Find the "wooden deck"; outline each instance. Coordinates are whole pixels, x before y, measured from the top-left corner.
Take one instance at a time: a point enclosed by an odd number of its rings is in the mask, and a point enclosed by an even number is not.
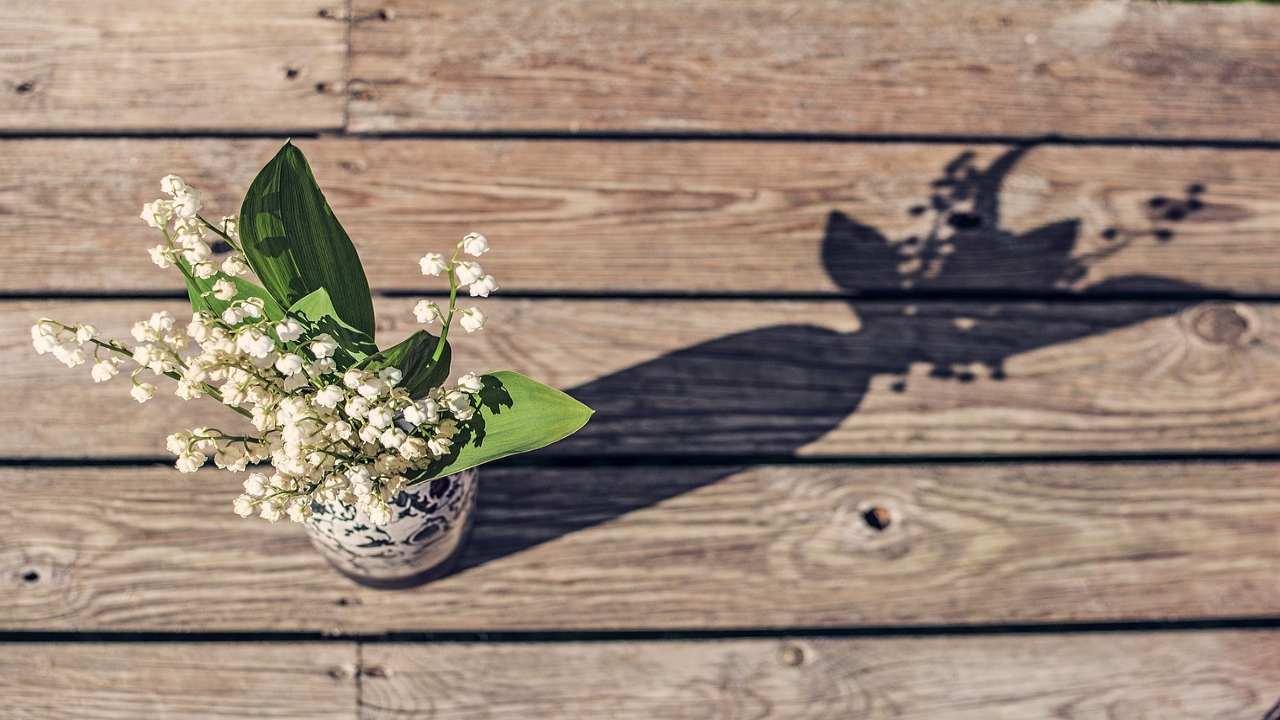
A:
[[[1280,6],[1113,2],[662,0],[393,0],[140,3],[16,0],[0,9],[0,407],[0,718],[1006,718],[1274,720],[1280,712],[1280,119]],[[479,520],[459,573],[414,591],[364,590],[330,571],[297,526],[241,520],[229,508],[239,482],[224,472],[178,475],[166,461],[162,437],[209,412],[166,396],[137,407],[118,384],[99,385],[31,353],[26,328],[40,315],[89,320],[113,334],[155,309],[185,307],[176,277],[147,264],[148,230],[135,217],[162,174],[176,171],[205,192],[207,205],[232,213],[254,172],[287,136],[300,144],[358,247],[376,293],[380,341],[410,333],[419,254],[475,228],[489,235],[502,292],[486,304],[491,326],[457,344],[457,367],[520,369],[566,389],[599,411],[588,430],[562,445],[484,471]]]

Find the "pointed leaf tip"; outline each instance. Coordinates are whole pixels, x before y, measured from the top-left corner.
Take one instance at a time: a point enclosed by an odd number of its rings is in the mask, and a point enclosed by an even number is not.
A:
[[[374,313],[367,280],[354,246],[325,199],[301,150],[288,140],[255,178],[241,206],[241,239],[249,263],[265,287],[283,306],[288,307],[320,288],[327,289],[339,318],[372,338],[374,333]]]
[[[532,451],[560,441],[581,429],[592,418],[593,410],[565,393],[512,371],[501,371],[482,376],[483,387],[477,412],[455,444],[453,453],[430,467],[413,481],[418,482],[453,473],[516,454]]]

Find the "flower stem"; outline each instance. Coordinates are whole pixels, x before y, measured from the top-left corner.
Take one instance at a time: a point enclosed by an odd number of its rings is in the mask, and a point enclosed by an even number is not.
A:
[[[450,285],[449,304],[448,312],[444,320],[441,334],[438,340],[431,360],[433,364],[438,362],[443,353],[448,334],[456,309],[458,285],[455,269],[459,248],[455,248],[448,267],[448,273]]]
[[[222,397],[219,391],[207,383],[201,383],[201,389],[205,394],[231,410],[247,418],[252,418],[252,413],[240,407],[227,405],[222,402]],[[114,341],[104,342],[96,338],[91,338],[91,342],[128,358],[132,358],[132,353]],[[171,371],[162,374],[176,381],[181,380],[181,374]]]
[[[222,229],[210,222],[201,215],[197,215],[197,219],[208,228],[218,235],[234,249],[239,252],[243,252],[240,246]]]

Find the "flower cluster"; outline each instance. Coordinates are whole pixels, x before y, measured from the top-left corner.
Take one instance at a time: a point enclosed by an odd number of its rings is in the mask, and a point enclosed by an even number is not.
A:
[[[487,239],[478,233],[470,233],[463,238],[451,258],[447,259],[441,254],[429,253],[421,258],[419,263],[422,274],[429,276],[438,276],[442,273],[449,272],[451,288],[451,304],[456,298],[457,290],[465,286],[472,297],[487,297],[499,288],[493,276],[485,274],[479,263],[474,261],[457,261],[459,251],[477,258],[489,251]],[[436,304],[426,300],[420,300],[414,305],[413,312],[418,322],[429,325],[438,322],[447,324],[448,317]],[[477,307],[471,307],[458,312],[459,322],[466,332],[481,330],[487,318]]]
[[[200,217],[201,203],[199,193],[177,175],[169,175],[161,179],[161,190],[167,196],[145,204],[140,216],[149,226],[165,231],[166,242],[155,246],[148,251],[153,262],[162,269],[181,264],[178,260],[184,261],[194,276],[203,279],[211,278],[218,272],[219,267],[213,260],[214,251],[207,241],[207,229],[213,229],[232,243],[239,239],[235,217],[223,217],[218,226],[214,226]],[[220,269],[226,275],[233,277],[244,275],[250,270],[247,260],[238,250],[221,262]],[[227,288],[231,283],[224,281],[220,299],[230,299]]]
[[[476,373],[465,373],[454,383],[428,389],[414,397],[402,384],[402,368],[363,363],[306,316],[292,313],[270,318],[266,302],[231,280],[249,270],[231,217],[215,225],[201,217],[199,193],[172,174],[160,182],[165,197],[146,204],[142,219],[163,232],[164,242],[149,251],[156,264],[207,280],[217,277],[209,293],[226,307],[219,315],[196,311],[183,328],[171,313],[159,311],[132,326],[132,343],[100,337],[94,327],[41,319],[31,329],[36,352],[51,353],[70,368],[92,361],[92,379],[106,382],[130,365],[133,398],[144,403],[156,395],[158,378],[175,381],[175,394],[186,401],[209,396],[247,419],[234,433],[206,426],[174,433],[165,442],[180,472],[192,473],[211,460],[216,466],[236,473],[268,461],[271,470],[250,472],[233,507],[242,517],[257,514],[268,520],[306,520],[315,501],[351,504],[378,525],[391,521],[388,502],[427,467],[448,457],[475,414],[483,381]],[[441,324],[436,358],[455,318],[467,333],[481,329],[486,318],[478,308],[458,309],[457,297],[463,287],[474,297],[486,297],[499,286],[475,261],[459,261],[459,255],[479,257],[490,249],[483,235],[471,234],[459,242],[450,258],[432,252],[419,260],[423,275],[449,277],[450,289],[447,309],[423,299],[412,310],[420,322]],[[206,233],[214,233],[234,251],[217,267]]]

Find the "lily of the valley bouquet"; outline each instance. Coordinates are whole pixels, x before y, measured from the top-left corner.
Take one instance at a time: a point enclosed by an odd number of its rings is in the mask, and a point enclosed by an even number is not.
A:
[[[163,237],[149,254],[160,268],[174,268],[184,276],[193,313],[184,328],[171,313],[160,311],[132,327],[132,343],[100,336],[94,326],[40,319],[32,329],[34,347],[72,367],[92,362],[91,378],[102,383],[131,367],[132,397],[141,404],[156,395],[156,382],[173,381],[176,395],[185,400],[208,398],[245,418],[235,429],[200,427],[173,433],[166,439],[179,471],[192,473],[209,461],[234,473],[252,468],[233,507],[239,515],[305,521],[315,502],[350,504],[379,526],[392,519],[388,501],[412,485],[556,442],[583,427],[592,411],[561,392],[513,372],[465,373],[450,383],[450,331],[456,323],[468,334],[482,329],[487,318],[478,307],[458,308],[459,294],[485,298],[499,286],[476,260],[490,249],[483,235],[468,234],[447,254],[428,253],[419,261],[423,275],[448,278],[447,307],[422,299],[412,308],[417,321],[439,331],[419,330],[399,344],[380,350],[374,340],[374,311],[367,280],[353,244],[327,204],[301,151],[287,143],[255,178],[236,217],[206,218],[198,192],[174,174],[161,179],[162,198],[146,204],[140,217]],[[231,249],[225,259],[216,258],[211,244]]]

